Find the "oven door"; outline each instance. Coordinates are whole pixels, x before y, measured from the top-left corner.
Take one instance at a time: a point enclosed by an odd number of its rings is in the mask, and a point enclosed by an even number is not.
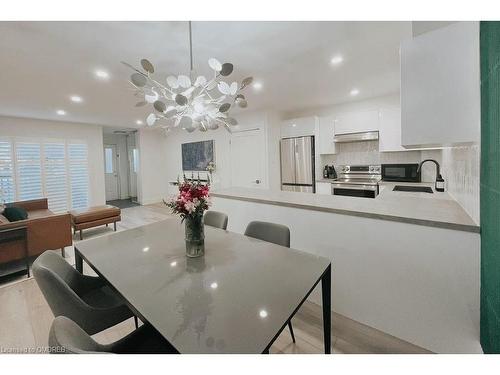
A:
[[[403,182],[421,182],[421,176],[420,172],[421,171],[417,172],[419,164],[382,164],[382,180],[386,181]]]
[[[369,198],[374,198],[378,195],[379,189],[378,185],[349,184],[343,183],[332,183],[332,195],[338,195]]]

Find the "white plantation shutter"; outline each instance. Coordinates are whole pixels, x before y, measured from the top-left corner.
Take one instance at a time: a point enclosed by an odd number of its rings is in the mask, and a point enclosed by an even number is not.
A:
[[[88,148],[86,143],[77,141],[49,140],[42,142],[28,138],[17,139],[13,138],[0,138],[0,204],[3,200],[7,202],[35,199],[44,197],[48,198],[49,209],[55,212],[63,212],[73,208],[88,208],[89,200]]]
[[[66,153],[66,147],[64,142],[60,143],[45,143],[43,147],[44,159],[44,181],[45,195],[48,199],[49,209],[55,212],[65,212],[68,208],[68,189],[67,176]]]
[[[22,142],[17,142],[16,146],[17,192],[17,196],[16,200],[27,200],[40,198],[43,196],[42,187],[41,149],[40,144],[38,143]]]
[[[10,202],[14,201],[15,192],[14,177],[13,157],[12,142],[9,140],[0,140],[0,203],[4,202]]]
[[[88,207],[89,196],[88,169],[88,152],[86,144],[70,143],[68,146],[69,172],[70,178],[71,202],[71,207],[72,209]]]

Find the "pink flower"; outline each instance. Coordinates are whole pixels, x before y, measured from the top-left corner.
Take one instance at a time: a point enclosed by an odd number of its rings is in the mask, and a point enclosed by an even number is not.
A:
[[[192,202],[186,202],[184,205],[184,207],[188,213],[191,213],[195,211],[196,207],[194,203]]]

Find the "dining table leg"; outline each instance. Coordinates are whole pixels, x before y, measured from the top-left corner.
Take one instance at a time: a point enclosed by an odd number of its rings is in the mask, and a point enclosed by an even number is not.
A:
[[[324,344],[325,354],[331,354],[331,263],[324,273],[321,280],[322,286],[322,298],[323,318]]]
[[[83,259],[79,251],[75,248],[75,252],[74,250],[75,256],[75,266],[76,270],[83,274]]]

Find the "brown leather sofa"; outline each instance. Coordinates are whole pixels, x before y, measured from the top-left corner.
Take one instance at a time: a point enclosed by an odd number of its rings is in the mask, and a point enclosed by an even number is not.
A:
[[[12,206],[23,207],[28,212],[28,219],[13,222],[9,222],[4,216],[0,214],[0,232],[5,229],[9,229],[21,227],[26,227],[27,241],[20,240],[4,243],[0,243],[0,264],[6,263],[24,258],[26,253],[26,245],[27,247],[28,256],[35,256],[40,254],[47,250],[61,249],[64,253],[64,247],[72,245],[71,222],[71,217],[69,213],[56,214],[48,209],[48,200],[46,198],[33,200],[8,203],[7,206]]]

